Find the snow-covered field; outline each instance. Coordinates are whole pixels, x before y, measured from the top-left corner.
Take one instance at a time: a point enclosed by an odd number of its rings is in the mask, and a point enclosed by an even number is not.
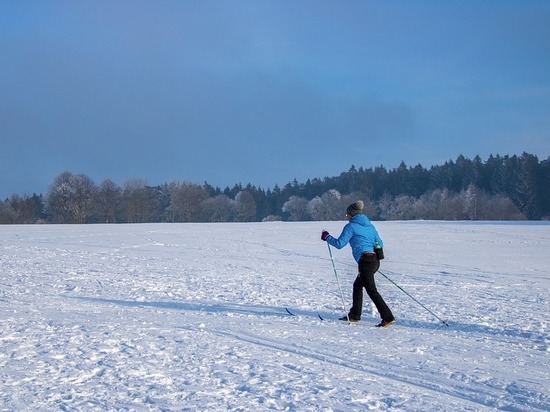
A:
[[[549,313],[550,281],[550,224],[542,222],[376,222],[386,248],[380,270],[449,324],[449,328],[380,275],[377,286],[397,317],[397,324],[383,330],[372,326],[379,321],[366,295],[363,322],[351,325],[334,319],[345,313],[326,244],[319,239],[324,227],[337,236],[345,222],[272,223],[238,224],[57,225],[0,226],[0,411],[70,410],[203,411],[261,411],[265,410],[322,411],[388,410],[393,411],[461,411],[465,410],[550,411]],[[351,302],[351,285],[357,272],[349,248],[332,251],[347,307]],[[297,316],[288,316],[284,308],[290,308]]]

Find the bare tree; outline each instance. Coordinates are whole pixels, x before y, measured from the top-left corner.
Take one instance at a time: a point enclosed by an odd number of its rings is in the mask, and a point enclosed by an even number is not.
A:
[[[91,212],[91,202],[95,184],[90,178],[84,175],[74,175],[69,172],[63,172],[55,178],[49,188],[47,198],[47,207],[52,217],[52,221],[56,223],[84,223]]]
[[[43,211],[44,207],[42,197],[35,194],[31,196],[26,195],[22,196],[14,194],[5,203],[11,210],[13,214],[13,221],[9,223],[28,224],[36,223],[44,217]]]
[[[46,200],[47,200],[47,208],[50,218],[53,223],[71,223],[71,212],[70,208],[71,194],[69,187],[71,185],[69,184],[72,174],[66,171],[55,177],[49,187]]]
[[[476,220],[522,220],[526,218],[520,211],[518,207],[507,197],[501,194],[497,194],[492,196],[470,184],[466,191],[461,192],[460,196],[464,199],[468,216],[468,218]]]
[[[255,200],[253,196],[249,191],[243,190],[238,193],[235,197],[235,202],[236,220],[241,222],[252,221],[256,214],[257,209]]]
[[[16,213],[8,202],[0,201],[0,224],[9,224],[16,223]]]
[[[142,223],[149,222],[152,215],[152,211],[151,194],[149,189],[145,180],[136,178],[128,179],[123,183],[123,203],[126,214],[126,219],[128,223]]]
[[[464,199],[465,211],[467,215],[470,220],[478,220],[478,206],[479,190],[474,184],[470,184],[467,189],[464,193]]]
[[[202,211],[202,203],[209,197],[203,187],[189,182],[171,182],[168,188],[170,195],[170,202],[167,214],[167,220],[174,222],[194,222],[199,221]]]
[[[481,218],[493,220],[525,220],[526,218],[524,214],[520,210],[512,201],[510,198],[498,193],[486,200],[484,198],[489,197],[486,195],[482,197],[479,214]]]
[[[111,179],[106,179],[101,182],[95,193],[94,200],[94,210],[99,222],[104,223],[116,223],[120,212],[122,197],[122,191]]]

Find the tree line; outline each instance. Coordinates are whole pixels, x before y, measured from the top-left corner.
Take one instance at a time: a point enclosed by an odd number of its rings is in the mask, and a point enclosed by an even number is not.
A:
[[[388,170],[382,166],[366,169],[353,166],[339,176],[309,179],[304,183],[293,181],[284,186],[266,190],[252,185],[221,188],[184,181],[174,181],[151,187],[143,179],[128,179],[120,186],[108,178],[97,184],[86,175],[63,172],[53,179],[45,195],[14,195],[0,202],[0,224],[71,223],[218,222],[340,220],[348,204],[362,198],[365,204],[365,212],[372,220],[402,220],[425,219],[448,220],[537,220],[550,218],[550,157],[540,162],[536,155],[524,153],[520,156],[490,156],[485,162],[478,156],[470,160],[461,155],[455,160],[426,169],[419,164],[411,168],[403,162],[396,169]]]

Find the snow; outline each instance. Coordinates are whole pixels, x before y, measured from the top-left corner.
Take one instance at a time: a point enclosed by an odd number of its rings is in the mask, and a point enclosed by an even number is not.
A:
[[[366,295],[362,322],[350,325],[336,319],[345,312],[326,244],[319,239],[322,228],[338,235],[345,222],[100,225],[0,226],[0,411],[53,410],[230,411],[346,411],[369,410],[408,411],[477,411],[481,410],[550,411],[548,309],[550,279],[550,225],[546,222],[414,222],[375,222],[385,244],[381,271],[442,319],[449,321],[447,327],[382,276],[377,276],[378,288],[398,319],[390,328],[374,328],[379,319]],[[357,270],[348,247],[332,251],[347,307],[351,304],[351,286]],[[297,316],[289,316],[284,308],[292,310]]]

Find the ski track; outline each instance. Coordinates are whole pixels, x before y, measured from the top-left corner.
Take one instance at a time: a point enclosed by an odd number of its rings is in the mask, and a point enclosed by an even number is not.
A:
[[[483,406],[494,407],[495,405],[491,403],[487,404],[485,399],[490,399],[495,397],[496,393],[491,393],[487,390],[480,394],[479,391],[468,386],[454,383],[453,386],[436,385],[427,380],[424,373],[420,376],[410,370],[408,374],[401,374],[391,367],[388,370],[388,363],[383,360],[370,361],[366,367],[360,359],[348,359],[328,353],[323,353],[310,348],[296,345],[289,346],[281,342],[263,338],[254,335],[241,333],[237,334],[210,330],[211,333],[228,337],[256,345],[262,346],[266,348],[270,351],[276,350],[281,351],[348,369],[350,369],[351,373],[360,372],[366,375],[361,379],[373,381],[376,378],[395,381],[399,384],[405,384],[414,388],[412,390],[418,389],[432,391],[438,394],[443,394]]]
[[[376,223],[386,245],[381,270],[450,324],[447,328],[382,277],[378,277],[378,287],[399,320],[390,329],[373,328],[378,316],[366,297],[362,323],[349,325],[336,320],[344,311],[325,244],[318,239],[322,228],[338,234],[343,222],[278,223],[256,224],[171,225],[5,226],[0,233],[0,411],[18,410],[254,411],[269,410],[314,411],[382,410],[397,411],[463,410],[550,411],[548,314],[550,225],[525,223],[389,222]],[[356,269],[348,248],[334,251],[335,263],[348,305]],[[297,316],[286,315],[286,306]]]

